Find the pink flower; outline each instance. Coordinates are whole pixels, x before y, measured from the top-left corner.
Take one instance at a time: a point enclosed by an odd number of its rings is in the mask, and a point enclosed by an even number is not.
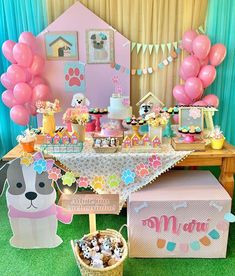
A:
[[[140,177],[143,177],[149,175],[149,170],[147,166],[145,164],[141,163],[142,164],[137,165],[135,170],[137,175]]]
[[[162,165],[160,157],[159,157],[155,155],[151,155],[153,156],[148,159],[149,161],[149,165],[153,168],[155,169],[161,166]]]
[[[52,180],[56,181],[61,178],[62,174],[61,176],[61,170],[59,168],[53,167],[52,169],[48,171],[48,178]]]
[[[87,188],[89,185],[89,181],[87,177],[80,177],[77,181],[79,187],[82,188],[80,187]]]
[[[194,119],[200,118],[201,116],[201,110],[197,108],[190,108],[189,112],[189,116],[193,118]]]

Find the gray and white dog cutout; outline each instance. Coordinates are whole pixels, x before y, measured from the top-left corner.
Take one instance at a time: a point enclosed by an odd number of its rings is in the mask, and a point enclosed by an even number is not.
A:
[[[8,183],[6,195],[9,219],[13,235],[10,241],[11,246],[18,248],[30,249],[31,248],[53,248],[59,246],[63,241],[57,234],[58,220],[67,224],[71,223],[73,215],[55,204],[56,196],[56,192],[52,184],[52,180],[48,178],[48,172],[44,171],[40,174],[35,171],[33,162],[29,167],[21,163],[21,159],[17,158],[3,166],[0,171],[0,195],[2,195],[4,188],[4,184]]]
[[[153,108],[153,103],[149,102],[147,103],[142,103],[140,106],[139,110],[139,114],[144,120],[146,116],[147,115],[151,113]]]

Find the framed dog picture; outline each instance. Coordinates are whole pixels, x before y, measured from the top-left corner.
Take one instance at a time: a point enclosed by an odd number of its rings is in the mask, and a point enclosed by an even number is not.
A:
[[[77,40],[78,42],[77,32],[48,32],[44,34],[45,41],[46,55],[48,60],[77,60],[78,58],[78,49]]]
[[[88,30],[86,33],[87,58],[87,63],[114,63],[114,35],[112,30],[101,30],[95,29],[97,30]]]

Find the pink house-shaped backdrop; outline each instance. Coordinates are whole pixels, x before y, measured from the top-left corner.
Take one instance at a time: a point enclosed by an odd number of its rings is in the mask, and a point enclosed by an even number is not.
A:
[[[130,75],[122,71],[121,69],[117,71],[108,64],[86,64],[86,39],[86,31],[90,29],[103,29],[114,30],[114,44],[115,62],[127,68],[130,68],[130,41],[84,6],[78,1],[68,9],[59,17],[46,28],[43,32],[38,35],[37,40],[40,51],[39,53],[46,58],[45,50],[44,37],[44,33],[55,31],[59,32],[68,31],[76,31],[78,34],[78,53],[79,61],[85,64],[85,70],[86,90],[84,93],[91,103],[90,107],[97,107],[106,108],[109,104],[109,99],[114,91],[114,86],[112,82],[112,77],[118,75],[120,83],[123,90],[123,94],[129,96],[130,94]],[[64,66],[65,60],[46,60],[43,76],[48,82],[52,90],[54,97],[60,99],[62,110],[63,112],[55,114],[57,125],[62,125],[62,116],[64,111],[70,106],[72,97],[75,92],[65,92],[64,77]],[[41,119],[39,119],[39,124],[41,124]]]

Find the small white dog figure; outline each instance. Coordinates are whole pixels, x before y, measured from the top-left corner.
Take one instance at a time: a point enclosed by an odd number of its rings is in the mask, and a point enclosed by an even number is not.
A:
[[[87,108],[90,104],[90,101],[82,94],[80,93],[76,93],[78,94],[74,94],[72,99],[71,106],[74,107],[83,106],[87,106]]]
[[[21,159],[18,158],[6,164],[0,171],[0,195],[2,194],[6,176],[7,174],[7,179],[8,187],[6,193],[7,204],[9,212],[8,213],[10,223],[13,234],[10,243],[13,247],[26,249],[29,248],[53,248],[59,246],[63,241],[57,234],[58,219],[64,223],[70,223],[72,219],[72,215],[69,213],[66,214],[65,210],[55,204],[56,196],[56,191],[52,185],[52,181],[48,177],[48,172],[44,171],[40,174],[35,171],[34,164],[28,165],[21,164]]]

